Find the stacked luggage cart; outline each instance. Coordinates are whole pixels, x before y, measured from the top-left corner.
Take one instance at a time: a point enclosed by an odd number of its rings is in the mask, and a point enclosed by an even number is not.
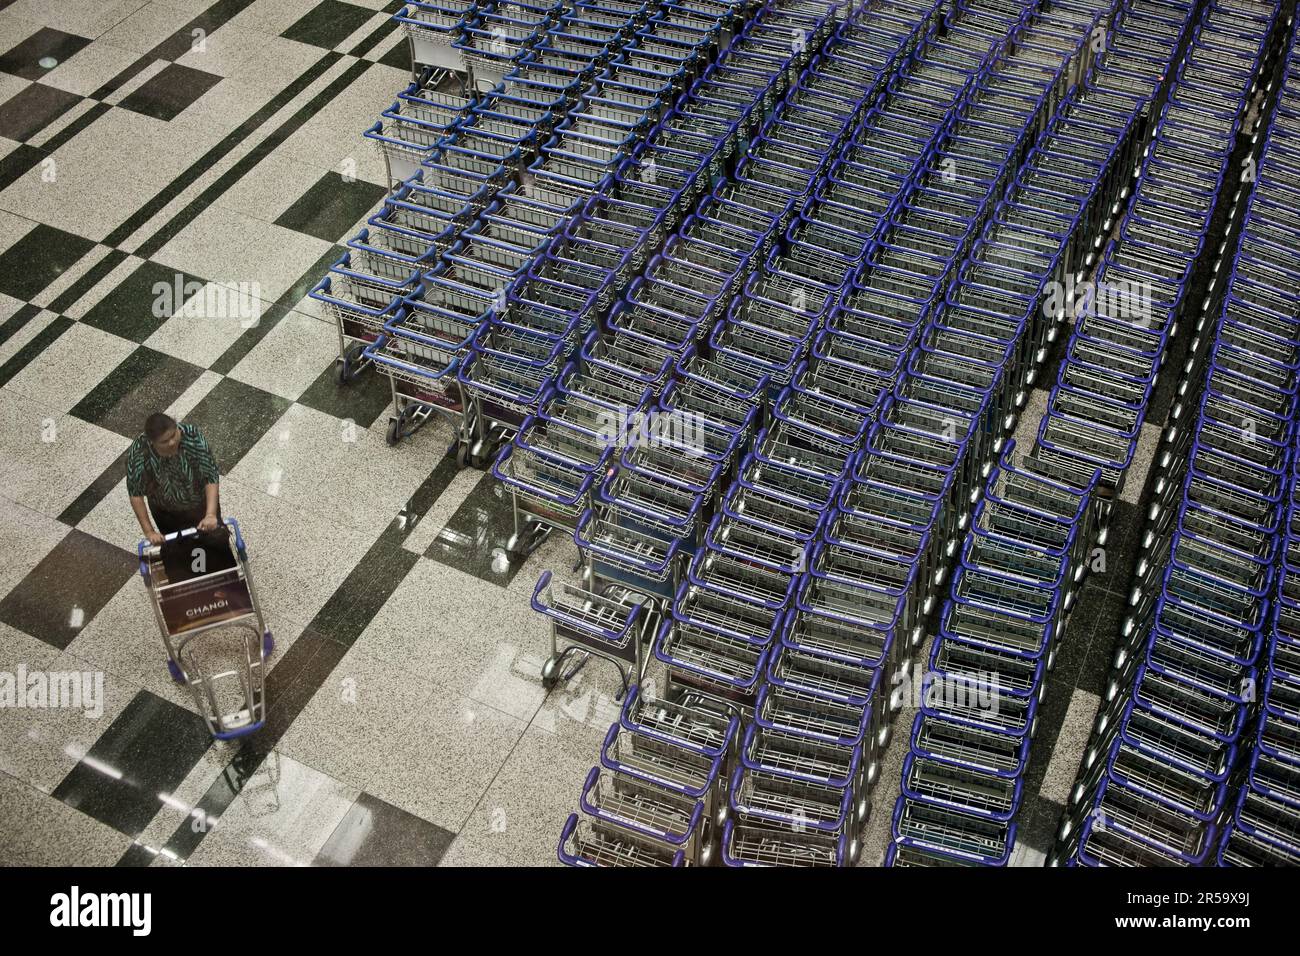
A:
[[[869,102],[826,173],[808,160],[767,164],[761,142],[737,166],[737,179],[758,178],[788,192],[800,205],[799,220],[787,228],[782,250],[744,283],[744,295],[708,340],[713,361],[744,362],[765,376],[772,407],[722,501],[734,506],[711,519],[703,543],[668,541],[693,553],[656,642],[655,654],[667,667],[671,692],[711,696],[751,718],[730,783],[730,817],[723,827],[722,860],[729,864],[851,864],[879,754],[888,739],[888,689],[921,631],[932,582],[918,580],[917,568],[939,573],[943,548],[896,517],[915,514],[920,523],[958,514],[975,487],[973,473],[961,476],[933,461],[946,429],[920,401],[888,391],[896,370],[912,353],[929,301],[956,274],[970,219],[950,218],[949,230],[906,237],[951,246],[947,258],[901,242],[891,249],[885,239],[901,217],[904,186],[939,167],[938,145],[982,82],[1009,78],[1045,58],[1031,96],[1017,88],[1004,97],[1021,108],[1003,155],[1018,160],[1042,110],[1057,103],[1088,72],[1090,29],[1104,22],[1099,9],[1059,8],[1041,18],[1018,5],[987,9],[985,4],[960,11],[943,36],[927,35],[881,105]],[[843,488],[857,508],[829,536],[819,527]],[[868,214],[863,232],[835,231],[834,218],[848,208]],[[774,520],[756,490],[785,505],[803,504],[806,523],[793,522],[789,506]],[[965,189],[977,220],[991,182],[972,178]],[[880,377],[863,376],[868,357],[883,364]],[[1006,53],[1008,35],[1026,40],[1017,54]],[[1008,172],[994,166],[992,184],[1006,185]],[[909,271],[929,257],[936,272]],[[593,557],[593,576],[609,572]],[[929,137],[919,122],[931,117]],[[918,549],[902,559],[900,547]]]
[[[394,445],[437,414],[451,421],[462,465],[491,466],[515,513],[509,557],[520,561],[554,529],[573,536],[583,560],[580,584],[541,575],[531,604],[553,627],[544,685],[570,680],[591,655],[619,668],[622,708],[560,838],[559,859],[572,866],[853,865],[894,716],[905,702],[914,652],[935,633],[892,820],[887,865],[1005,865],[1015,844],[1022,785],[1049,676],[1151,407],[1172,404],[1130,620],[1054,861],[1075,864],[1296,862],[1300,855],[1300,652],[1296,491],[1296,269],[1285,253],[1297,225],[1289,166],[1300,103],[1290,66],[1260,115],[1277,117],[1262,146],[1250,144],[1246,107],[1293,36],[1293,17],[1249,0],[863,0],[555,0],[434,0],[402,8],[415,79],[367,134],[387,160],[393,192],[312,294],[338,320],[342,382],[373,366],[392,381]],[[1033,447],[1016,448],[1009,438],[1050,353],[1073,322]],[[1084,309],[1057,293],[1089,278],[1119,292]],[[1250,149],[1262,156],[1258,185],[1234,182]],[[645,684],[652,657],[667,671],[662,693]]]
[[[512,550],[525,555],[549,528],[569,530],[596,566],[595,588],[625,578],[639,591],[667,601],[676,593],[694,544],[702,540],[719,482],[734,471],[738,454],[757,429],[757,410],[740,403],[754,401],[766,387],[761,375],[743,364],[702,359],[697,350],[755,258],[792,215],[793,203],[784,193],[722,175],[760,130],[761,113],[787,94],[812,52],[835,28],[834,7],[815,4],[774,4],[754,17],[678,100],[604,192],[586,204],[584,228],[605,230],[604,221],[636,224],[642,261],[630,265],[631,282],[609,281],[600,287],[614,295],[604,322],[585,337],[577,356],[562,369],[492,469],[512,492],[519,532]]]
[[[693,423],[688,436],[657,431],[652,442],[630,441],[600,468],[574,536],[587,557],[592,604],[611,589],[629,589],[661,615],[654,654],[669,662],[668,688],[656,708],[688,708],[732,720],[735,740],[718,766],[724,795],[744,760],[762,760],[763,790],[754,791],[752,774],[741,781],[747,803],[723,802],[713,819],[712,848],[732,812],[759,811],[748,828],[773,860],[846,861],[853,855],[848,824],[821,837],[819,802],[846,821],[860,818],[866,771],[857,746],[839,746],[837,738],[877,734],[858,707],[854,725],[841,723],[855,708],[792,686],[773,695],[795,708],[771,726],[740,739],[738,718],[752,707],[764,664],[777,640],[791,594],[836,480],[800,465],[783,464],[777,451],[744,457],[754,443],[776,388],[765,366],[765,353],[736,344],[705,357],[702,347],[735,294],[752,282],[765,296],[754,311],[754,332],[783,343],[797,327],[804,349],[831,297],[780,274],[764,275],[760,268],[851,131],[863,108],[938,19],[939,6],[881,5],[855,13],[836,26],[828,5],[815,20],[794,20],[778,6],[775,25],[760,16],[752,33],[774,33],[785,42],[751,53],[737,42],[720,61],[718,85],[695,90],[760,110],[765,99],[780,103],[765,124],[740,113],[749,148],[729,175],[718,180],[690,215],[676,216],[676,231],[611,313],[608,334],[583,346],[592,379],[609,383],[623,365],[629,390],[642,389],[655,405],[634,405],[635,414]],[[559,850],[564,862],[605,861],[587,844],[602,818],[584,794],[583,816],[570,819]],[[497,466],[501,467],[545,425],[547,434],[563,420],[544,409],[537,422],[523,428]],[[810,831],[793,843],[763,821],[762,814],[807,819]],[[848,72],[861,85],[852,100],[830,99],[823,89]],[[588,633],[578,646],[605,648],[612,630]],[[564,611],[547,598],[537,603],[565,630]],[[565,677],[554,655],[544,674],[549,681]],[[670,849],[681,833],[663,831],[657,840]],[[799,143],[824,142],[824,154],[799,150]],[[792,22],[811,39],[791,44]],[[643,827],[630,826],[628,840],[647,838]],[[646,699],[636,687],[629,706]]]
[[[1092,30],[1106,22],[1102,6],[1056,5],[1048,12],[970,5],[971,22],[959,18],[916,67],[891,85],[891,97],[866,121],[843,174],[858,189],[894,197],[858,268],[850,272],[809,366],[837,357],[858,369],[879,358],[883,387],[851,430],[835,431],[789,387],[777,400],[774,413],[783,446],[818,448],[823,473],[837,483],[834,510],[811,549],[809,565],[794,583],[794,608],[766,667],[754,723],[762,725],[772,711],[791,721],[803,704],[781,699],[791,690],[853,708],[868,730],[860,736],[866,780],[872,782],[897,709],[911,651],[920,643],[952,539],[967,520],[980,460],[996,446],[998,432],[964,372],[986,340],[934,328],[934,304],[953,283],[997,196],[1007,187],[1044,119],[1090,70]],[[733,781],[734,825],[724,834],[723,859],[739,865],[774,862],[763,853],[764,829],[784,828],[783,838],[796,844],[809,841],[804,832],[833,825],[826,811],[810,823],[745,812],[750,792],[763,799],[769,787],[764,770],[745,765]],[[826,282],[856,260],[850,256],[832,268],[791,242],[787,261],[816,281]],[[930,353],[946,353],[947,362],[928,366],[929,378],[909,375],[908,367]],[[857,816],[845,815],[850,834],[860,828],[871,805],[854,794]],[[852,842],[845,860],[823,855],[821,863],[852,863]]]
[[[395,409],[388,440],[396,444],[435,414],[449,418],[459,439],[461,464],[488,465],[500,444],[537,410],[615,299],[641,267],[658,220],[642,199],[668,192],[627,172],[652,130],[664,129],[663,180],[673,181],[683,147],[712,142],[699,130],[713,122],[708,115],[668,118],[677,95],[700,78],[724,39],[736,32],[752,8],[748,0],[684,0],[679,3],[500,3],[456,8],[416,2],[396,15],[408,31],[418,78],[367,134],[384,153],[396,190],[312,294],[338,320],[340,337],[339,380],[350,381],[371,363],[391,379]],[[627,189],[614,189],[620,175],[635,180]]]
[[[1132,398],[1133,385],[1112,373],[1130,342],[1152,327],[1145,315],[1092,307],[1075,310],[1075,327],[1032,452],[1018,463],[1009,446],[989,478],[964,539],[930,656],[930,676],[940,693],[928,694],[917,716],[893,820],[894,838],[887,860],[890,865],[1004,865],[1015,843],[1015,821],[1040,704],[1095,544],[1104,543],[1110,503],[1131,456],[1161,355],[1154,351],[1145,394]],[[1048,279],[1058,291],[1067,278],[1083,279],[1110,231],[1136,157],[1142,152],[1141,117],[1144,112],[1157,124],[1155,154],[1161,155],[1162,134],[1173,142],[1160,84],[1196,25],[1188,4],[1137,3],[1126,11],[1090,85],[1043,138],[971,262],[997,287],[996,272],[1014,267],[1035,303]],[[1040,255],[1023,225],[1026,214],[1043,222],[1037,199],[1046,183],[1056,185],[1057,197],[1070,196],[1073,179],[1075,226],[1042,231],[1047,235],[1082,238],[1073,251],[1057,239]],[[1111,246],[1097,269],[1097,288],[1103,288],[1115,250]],[[1112,433],[1122,412],[1129,412],[1124,441]],[[1078,438],[1068,449],[1044,435]],[[1120,447],[1107,459],[1097,460],[1097,448]],[[1030,337],[1031,351],[1046,344],[1041,335]],[[1103,389],[1118,378],[1130,390]],[[1146,191],[1140,188],[1131,201],[1136,209]],[[1119,123],[1094,122],[1109,116],[1122,118]],[[974,289],[963,286],[958,302]]]
[[[1225,244],[1236,252],[1226,290],[1206,300],[1216,323],[1203,322],[1188,350],[1180,409],[1166,430],[1127,622],[1107,692],[1062,827],[1055,862],[1087,866],[1180,865],[1274,866],[1300,864],[1300,802],[1294,650],[1292,552],[1296,491],[1296,373],[1300,366],[1300,337],[1293,256],[1283,255],[1277,237],[1291,228],[1299,74],[1293,23],[1288,23],[1285,70],[1277,91],[1276,115],[1262,146],[1258,175],[1243,184],[1245,216],[1239,244],[1235,240],[1235,208],[1228,211]],[[1251,56],[1258,31],[1229,32],[1238,56]],[[1232,25],[1207,17],[1204,40]]]
[[[571,814],[563,829],[558,852],[561,862],[573,866],[709,866],[716,851],[718,829],[727,816],[724,766],[733,760],[739,730],[737,717],[704,698],[658,699],[633,688],[625,697],[619,721],[610,728],[601,751],[599,766],[592,768],[584,784],[580,800],[581,814]]]

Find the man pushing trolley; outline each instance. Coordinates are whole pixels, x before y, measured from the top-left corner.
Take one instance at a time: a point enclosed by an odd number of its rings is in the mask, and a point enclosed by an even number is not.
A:
[[[168,654],[168,669],[174,679],[190,688],[198,709],[216,738],[227,740],[257,731],[266,720],[265,665],[275,645],[256,595],[240,527],[232,517],[222,522],[232,533],[227,540],[234,565],[187,574],[178,579],[171,576],[178,563],[167,558],[169,551],[191,552],[200,532],[192,528],[165,535],[160,545],[143,540],[137,545],[141,571]]]
[[[265,665],[274,645],[253,584],[241,529],[235,520],[220,516],[217,488],[219,479],[215,458],[198,430],[159,413],[152,416],[127,458],[128,492],[145,537],[137,546],[140,569],[168,655],[168,668],[172,678],[190,688],[198,710],[217,739],[232,739],[257,731],[266,720]],[[158,527],[156,531],[147,521],[150,513]]]

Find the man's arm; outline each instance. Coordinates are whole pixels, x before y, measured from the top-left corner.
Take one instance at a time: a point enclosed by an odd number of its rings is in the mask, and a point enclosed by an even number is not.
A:
[[[215,483],[209,483],[205,485],[205,515],[198,526],[201,531],[214,531],[218,525],[219,495],[219,485]]]
[[[131,446],[126,460],[127,488],[133,512],[146,539],[153,545],[161,544],[163,536],[154,529],[146,503],[144,473],[144,458],[139,439]]]
[[[145,537],[153,545],[161,544],[163,536],[154,529],[148,511],[145,497],[133,495],[130,498],[131,505],[136,518]]]

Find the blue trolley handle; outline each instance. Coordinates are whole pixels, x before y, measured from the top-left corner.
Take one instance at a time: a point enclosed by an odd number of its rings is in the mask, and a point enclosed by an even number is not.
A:
[[[601,749],[601,765],[615,773],[622,774],[659,786],[693,799],[700,800],[709,792],[720,771],[721,757],[712,757],[711,768],[707,774],[707,780],[703,785],[696,787],[686,785],[657,776],[618,760],[610,753],[621,728],[621,724],[615,723],[608,730]]]
[[[730,714],[722,745],[716,748],[705,747],[664,733],[652,727],[640,724],[633,720],[630,715],[634,702],[641,694],[640,685],[633,685],[628,691],[620,716],[620,724],[627,729],[640,735],[674,745],[711,758],[720,758],[727,753],[739,727],[739,718],[734,714]]]
[[[589,798],[599,777],[601,767],[592,767],[588,775],[580,799],[580,806],[585,813],[657,840],[680,846],[686,843],[696,831],[703,813],[703,803],[697,801],[685,833],[678,835],[653,829],[636,822],[622,818],[592,804]]]
[[[219,524],[230,527],[234,530],[236,550],[242,563],[247,558],[245,545],[240,527],[236,519],[232,518],[223,518]],[[148,567],[145,557],[146,549],[153,547],[147,539],[141,539],[137,545],[137,554],[142,576],[148,578]],[[163,535],[164,542],[174,541],[199,534],[197,527],[193,527]]]
[[[563,612],[547,606],[541,602],[540,595],[552,578],[552,571],[548,568],[540,576],[530,601],[533,609],[553,619],[560,620],[573,627],[591,633],[598,633],[608,641],[618,641],[631,630],[634,622],[643,607],[641,603],[631,605],[632,609],[622,630],[616,631],[603,627],[593,627],[590,623],[570,616]]]

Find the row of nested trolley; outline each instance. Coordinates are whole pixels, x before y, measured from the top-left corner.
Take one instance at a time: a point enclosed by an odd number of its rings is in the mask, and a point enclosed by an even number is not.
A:
[[[641,488],[677,488],[638,446],[604,472],[574,535],[588,559],[591,598],[609,588],[632,593],[628,603],[661,616],[652,651],[668,670],[663,705],[742,718],[736,754],[716,770],[727,793],[719,856],[727,865],[852,863],[897,697],[889,698],[923,632],[923,621],[982,482],[981,462],[993,456],[1058,321],[1031,308],[1012,334],[1020,361],[1005,372],[980,359],[993,343],[981,321],[1015,292],[987,287],[987,300],[946,325],[937,311],[1039,136],[1092,70],[1094,31],[1108,29],[1113,12],[1104,5],[989,3],[904,15],[891,52],[871,65],[879,80],[863,96],[821,97],[825,150],[807,150],[797,163],[780,138],[759,137],[734,172],[739,189],[757,180],[790,196],[798,211],[789,226],[773,221],[773,251],[748,258],[731,281],[740,294],[721,320],[695,342],[663,392],[699,388],[702,369],[746,369],[751,379],[727,384],[725,406],[748,420],[752,439],[720,460],[723,470],[690,496],[648,495]],[[589,796],[564,831],[561,859],[589,863],[629,860],[667,865],[684,861],[671,848],[703,835],[682,828],[705,815],[678,812],[675,829],[654,826],[655,797],[638,786],[634,805],[602,816]],[[881,35],[871,17],[894,15],[888,5],[857,12],[832,35],[799,78],[797,89],[819,88],[825,64],[856,34]],[[587,648],[624,631],[575,628],[571,610],[556,631]],[[535,604],[555,617],[582,598],[578,588],[555,602],[540,585]],[[618,775],[604,758],[600,779],[616,794]]]
[[[584,560],[579,584],[541,575],[532,603],[553,625],[544,683],[566,680],[593,654],[620,668],[623,706],[560,839],[559,858],[570,865],[845,865],[854,862],[893,715],[907,700],[912,653],[937,626],[892,822],[891,865],[998,865],[1008,861],[1039,707],[1077,596],[1152,405],[1174,404],[1131,619],[1056,858],[1070,863],[1295,862],[1295,625],[1288,572],[1295,378],[1294,275],[1273,238],[1296,225],[1286,196],[1293,103],[1283,82],[1256,184],[1235,198],[1238,162],[1257,158],[1242,124],[1294,29],[1290,15],[1246,0],[870,0],[721,0],[438,3],[403,8],[416,79],[367,134],[384,154],[394,191],[313,294],[339,322],[341,380],[373,366],[392,381],[394,444],[437,413],[452,422],[463,464],[490,465],[512,501],[517,559],[555,528],[573,535]],[[1019,456],[1007,438],[1067,317],[1074,325],[1033,450]],[[1092,275],[1098,293],[1083,311],[1057,294]],[[1187,422],[1204,378],[1204,437]],[[661,691],[644,686],[651,655],[668,673]],[[1207,326],[1225,300],[1217,341]]]
[[[582,794],[582,815],[571,816],[561,837],[560,858],[574,865],[673,865],[709,863],[731,815],[726,796],[741,745],[738,701],[751,692],[766,649],[781,630],[791,571],[817,527],[834,481],[789,461],[765,439],[767,405],[792,379],[799,349],[806,351],[833,296],[781,270],[778,253],[783,236],[802,235],[814,221],[801,216],[816,188],[843,208],[841,236],[865,247],[882,211],[857,203],[852,181],[821,176],[850,148],[857,117],[937,20],[937,5],[899,5],[860,12],[836,27],[828,9],[807,25],[811,43],[793,45],[784,59],[768,63],[734,47],[719,61],[721,68],[763,77],[750,99],[757,111],[743,158],[678,225],[655,262],[612,312],[603,351],[619,360],[599,376],[609,382],[620,374],[645,395],[623,414],[681,426],[647,427],[645,439],[608,449],[593,435],[592,451],[599,463],[578,487],[575,536],[589,563],[588,587],[553,585],[544,574],[533,604],[553,619],[556,642],[545,675],[549,681],[563,677],[564,658],[576,650],[626,662],[624,684],[643,680],[650,644],[663,656],[665,643],[688,632],[700,641],[698,655],[660,697],[634,687]],[[565,417],[543,414],[532,429],[522,430],[498,471],[521,492],[532,493],[529,485],[503,470],[514,456],[566,426]],[[578,614],[617,595],[623,608],[611,627]],[[751,673],[741,678],[709,648],[732,649]],[[862,396],[871,383],[846,375],[836,383],[842,394]],[[784,375],[772,373],[777,354],[765,342],[784,350]],[[701,770],[693,779],[681,778],[683,764]],[[843,773],[859,778],[856,760]],[[627,627],[639,615],[649,626]],[[806,394],[818,396],[810,377]]]
[[[1021,464],[1008,454],[992,475],[962,546],[929,661],[937,680],[956,670],[988,683],[987,701],[927,704],[916,719],[895,811],[890,863],[909,865],[1001,865],[1010,855],[1034,731],[1058,650],[1069,637],[1070,613],[1097,546],[1105,543],[1108,511],[1124,480],[1163,368],[1187,380],[1200,372],[1205,337],[1194,337],[1222,293],[1216,260],[1222,250],[1206,239],[1234,228],[1234,176],[1246,140],[1238,136],[1259,77],[1268,76],[1284,19],[1274,9],[1251,5],[1211,5],[1201,12],[1182,4],[1169,6],[1164,54],[1174,70],[1154,61],[1145,77],[1158,103],[1152,138],[1117,238],[1106,243],[1093,281],[1097,293],[1075,310],[1075,324],[1030,456]],[[1116,40],[1149,50],[1153,32],[1132,21]],[[1097,81],[1104,89],[1113,79],[1110,59]],[[1055,156],[1045,151],[1057,169],[1074,142]],[[1158,79],[1170,76],[1167,93],[1155,93]]]
[[[749,0],[683,0],[677,3],[605,1],[536,7],[514,3],[452,8],[420,2],[397,14],[408,30],[418,78],[367,134],[384,153],[396,190],[312,293],[339,322],[341,380],[349,381],[371,363],[391,378],[395,413],[388,437],[394,444],[436,414],[449,418],[460,442],[462,461],[486,466],[499,443],[533,413],[623,288],[643,269],[645,252],[664,228],[663,199],[672,197],[680,214],[707,180],[682,173],[698,153],[735,132],[737,86],[709,71],[712,59],[753,12]],[[746,26],[743,44],[758,51],[790,49],[795,28],[776,19],[766,30]],[[675,108],[687,88],[716,90],[717,96],[700,96],[689,113]],[[486,42],[475,25],[490,23]]]
[[[1224,242],[1236,254],[1219,274],[1220,291],[1197,325],[1181,375],[1185,386],[1161,447],[1140,560],[1111,678],[1060,834],[1055,860],[1067,865],[1292,866],[1300,864],[1300,679],[1296,616],[1297,390],[1300,361],[1300,323],[1293,242],[1300,162],[1300,59],[1291,22],[1286,23],[1282,80],[1266,92],[1277,99],[1271,125],[1239,193],[1245,223],[1238,238],[1231,217]],[[1253,53],[1267,32],[1218,20],[1216,35],[1233,39],[1235,58],[1217,45],[1219,63],[1244,83]],[[1210,163],[1199,169],[1179,163],[1178,184],[1209,186]],[[1262,22],[1272,11],[1257,8]]]

